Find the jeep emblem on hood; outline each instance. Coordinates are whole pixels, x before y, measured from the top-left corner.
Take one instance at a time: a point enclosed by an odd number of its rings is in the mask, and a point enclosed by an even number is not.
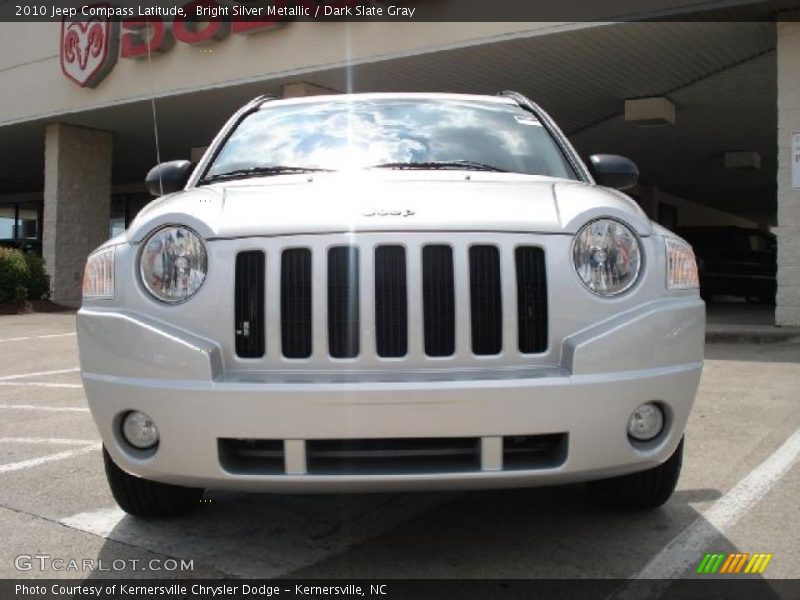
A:
[[[416,213],[412,210],[408,209],[377,209],[379,210],[364,211],[362,214],[367,217],[378,216],[398,216],[407,217],[412,216]]]

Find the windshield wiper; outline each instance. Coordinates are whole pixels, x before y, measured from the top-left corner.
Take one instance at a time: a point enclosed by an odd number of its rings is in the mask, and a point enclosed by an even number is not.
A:
[[[428,169],[455,170],[471,170],[501,172],[508,172],[507,170],[491,165],[469,160],[454,160],[452,161],[434,161],[412,162],[393,162],[374,165],[369,168],[379,169],[381,168],[392,169],[407,169],[411,170],[415,169],[422,170]]]
[[[198,183],[203,184],[219,181],[241,179],[252,177],[271,176],[275,175],[318,172],[329,172],[329,169],[310,167],[298,167],[278,165],[276,166],[261,166],[235,170],[216,174],[205,177]]]

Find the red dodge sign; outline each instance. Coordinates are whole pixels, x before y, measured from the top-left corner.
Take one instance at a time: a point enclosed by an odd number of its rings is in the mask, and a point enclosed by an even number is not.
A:
[[[110,72],[117,60],[119,35],[118,24],[107,18],[93,17],[88,20],[72,20],[65,17],[62,21],[61,34],[60,61],[63,74],[82,87],[94,87]]]

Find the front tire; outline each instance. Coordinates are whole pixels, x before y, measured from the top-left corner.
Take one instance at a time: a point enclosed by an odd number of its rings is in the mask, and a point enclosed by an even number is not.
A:
[[[152,481],[129,474],[116,465],[104,446],[103,455],[107,480],[113,496],[119,506],[126,512],[132,515],[147,517],[171,517],[189,513],[197,509],[203,494],[203,489],[179,486]]]
[[[666,462],[654,468],[644,471],[622,476],[588,483],[590,493],[595,500],[604,506],[615,509],[632,510],[643,510],[655,508],[664,504],[671,496],[675,489],[681,471],[684,441],[683,437],[675,450]]]

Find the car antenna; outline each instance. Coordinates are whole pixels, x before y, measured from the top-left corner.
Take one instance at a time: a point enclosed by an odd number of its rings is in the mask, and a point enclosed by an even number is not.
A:
[[[161,164],[160,144],[159,137],[157,113],[155,97],[155,88],[154,77],[152,68],[151,41],[149,38],[150,32],[150,25],[146,16],[145,21],[148,38],[146,42],[149,78],[150,77],[151,107],[156,155],[156,166]],[[164,196],[163,177],[162,170],[158,167],[159,185],[160,196]]]

